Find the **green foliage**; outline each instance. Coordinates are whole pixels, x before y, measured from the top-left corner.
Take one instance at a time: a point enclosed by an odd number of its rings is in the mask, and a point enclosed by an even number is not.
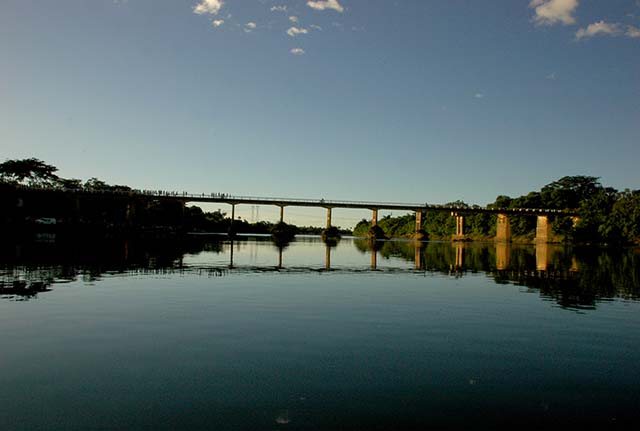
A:
[[[55,166],[49,165],[39,159],[33,158],[28,159],[12,160],[8,160],[0,164],[0,180],[4,182],[33,186],[49,186],[55,184],[59,177],[55,174],[58,170]]]

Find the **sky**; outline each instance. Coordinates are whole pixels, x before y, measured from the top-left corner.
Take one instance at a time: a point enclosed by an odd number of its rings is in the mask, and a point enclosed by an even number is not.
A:
[[[567,175],[599,176],[602,184],[622,190],[640,188],[640,0],[37,0],[1,0],[0,5],[0,160],[35,157],[58,167],[60,176],[85,180],[92,177],[137,188],[241,195],[417,203],[444,203],[459,200],[485,206],[499,195],[520,196]],[[324,224],[324,210],[288,208],[284,219],[301,224]],[[248,219],[275,219],[276,208],[244,206],[237,214]],[[347,227],[367,214],[338,211],[334,223]]]

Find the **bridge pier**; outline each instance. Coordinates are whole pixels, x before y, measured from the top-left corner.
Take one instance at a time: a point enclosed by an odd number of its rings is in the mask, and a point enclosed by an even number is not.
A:
[[[497,214],[497,221],[495,241],[502,242],[511,242],[511,236],[510,220],[508,214]]]
[[[452,216],[454,216],[456,220],[456,232],[452,239],[455,241],[463,240],[465,239],[464,230],[464,216],[457,213],[452,213]]]
[[[327,214],[326,225],[326,229],[330,229],[331,228],[332,218],[332,208],[327,208]]]
[[[535,241],[537,243],[546,243],[550,242],[551,236],[551,224],[548,219],[548,215],[538,215],[537,218],[536,234]]]
[[[283,223],[284,221],[284,206],[280,206],[280,223]]]
[[[416,211],[415,214],[416,221],[415,224],[415,239],[422,239],[423,235],[422,230],[423,217],[424,215],[423,211]]]
[[[231,217],[229,230],[229,234],[232,235],[235,233],[234,230],[233,226],[235,218],[235,204],[231,204]],[[232,247],[232,253],[231,253],[233,256],[233,244]]]
[[[372,226],[377,226],[378,218],[378,209],[372,209]]]

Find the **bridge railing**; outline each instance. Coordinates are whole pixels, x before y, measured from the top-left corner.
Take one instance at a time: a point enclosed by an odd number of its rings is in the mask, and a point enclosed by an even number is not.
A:
[[[186,192],[158,190],[120,189],[83,189],[53,187],[44,185],[38,186],[32,186],[18,185],[17,187],[24,189],[58,191],[70,193],[140,196],[155,198],[200,199],[213,199],[217,201],[230,203],[241,201],[246,203],[255,202],[267,202],[277,205],[289,203],[312,204],[316,206],[344,206],[355,205],[370,208],[416,208],[433,209],[451,211],[474,211],[498,213],[553,214],[576,215],[575,211],[569,211],[557,209],[525,208],[495,208],[481,207],[477,205],[469,206],[440,204],[393,202],[381,202],[346,200],[337,200],[301,198],[267,197],[232,195],[227,193],[205,193],[195,194]]]

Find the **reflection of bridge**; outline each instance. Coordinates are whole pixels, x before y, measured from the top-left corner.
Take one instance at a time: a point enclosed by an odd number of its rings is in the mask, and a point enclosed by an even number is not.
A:
[[[577,217],[577,212],[551,209],[517,208],[485,208],[477,206],[468,207],[452,205],[445,205],[379,202],[353,201],[342,200],[308,199],[234,196],[213,193],[209,195],[203,194],[198,195],[183,193],[138,193],[142,196],[159,199],[175,199],[185,204],[188,202],[223,203],[231,206],[231,220],[235,219],[235,206],[240,204],[255,205],[270,205],[280,207],[280,222],[284,221],[284,208],[289,206],[326,208],[327,212],[326,228],[331,228],[332,210],[336,208],[357,209],[367,209],[372,211],[372,225],[378,225],[378,210],[390,210],[411,211],[415,212],[415,232],[419,233],[422,228],[422,221],[425,213],[430,211],[447,212],[456,218],[456,233],[453,239],[464,239],[464,215],[484,213],[497,215],[496,241],[511,241],[510,216],[514,215],[537,216],[536,242],[548,242],[551,234],[551,224],[548,216],[558,216]]]

